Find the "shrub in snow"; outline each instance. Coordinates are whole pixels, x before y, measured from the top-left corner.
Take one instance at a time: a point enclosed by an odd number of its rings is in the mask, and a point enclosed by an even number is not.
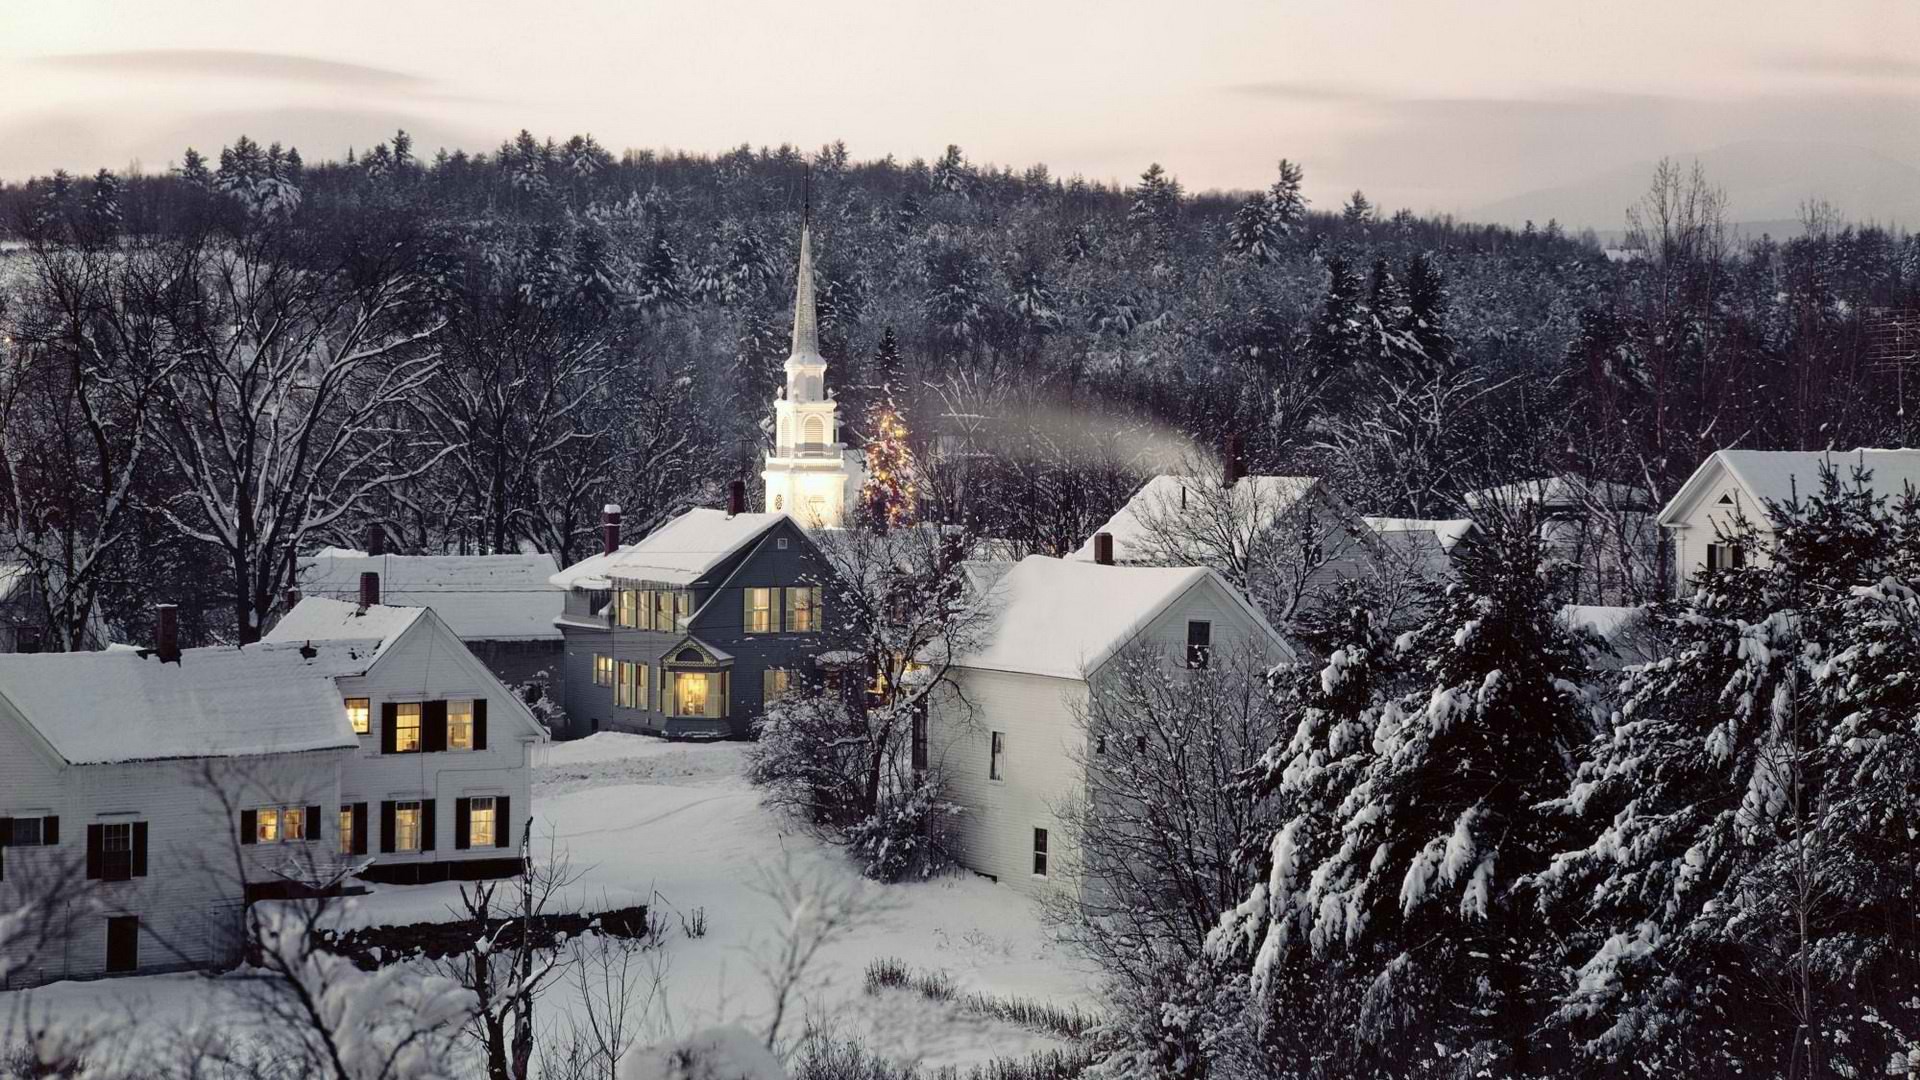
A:
[[[629,1052],[620,1064],[619,1080],[787,1080],[787,1075],[780,1062],[758,1038],[739,1025],[726,1025],[705,1030],[675,1042]]]

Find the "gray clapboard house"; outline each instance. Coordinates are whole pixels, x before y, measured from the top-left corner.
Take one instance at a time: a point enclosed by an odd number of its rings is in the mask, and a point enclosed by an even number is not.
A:
[[[816,674],[815,659],[836,647],[827,601],[832,570],[804,529],[785,513],[743,513],[744,493],[736,482],[727,511],[699,508],[685,512],[634,545],[619,546],[619,508],[609,506],[603,526],[603,552],[553,575],[551,582],[566,592],[564,612],[554,620],[565,638],[564,702],[568,726],[556,736],[578,737],[606,729],[690,738],[744,737],[768,700]]]

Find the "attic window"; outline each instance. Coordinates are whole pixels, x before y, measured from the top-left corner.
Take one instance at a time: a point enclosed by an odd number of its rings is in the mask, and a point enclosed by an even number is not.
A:
[[[787,550],[789,545],[788,537],[780,537],[776,539],[776,546],[777,550]]]
[[[1718,505],[1733,505],[1735,500],[1729,491],[1728,493],[1723,493],[1717,502]]]
[[[696,648],[688,647],[676,654],[675,661],[686,663],[702,663],[707,661],[707,657]]]

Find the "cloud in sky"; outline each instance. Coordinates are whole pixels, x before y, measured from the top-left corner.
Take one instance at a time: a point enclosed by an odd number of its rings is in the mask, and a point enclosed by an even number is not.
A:
[[[382,67],[290,54],[230,49],[142,49],[118,51],[58,54],[35,57],[28,62],[36,66],[109,75],[121,80],[171,76],[191,79],[232,78],[280,81],[365,90],[419,90],[428,87],[428,80],[413,74]]]

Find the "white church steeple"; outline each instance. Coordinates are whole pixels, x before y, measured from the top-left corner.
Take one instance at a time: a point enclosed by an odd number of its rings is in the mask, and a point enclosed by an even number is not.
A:
[[[847,506],[858,496],[854,478],[864,473],[863,462],[840,441],[837,403],[825,386],[826,361],[820,353],[809,225],[803,224],[800,240],[790,354],[784,364],[785,386],[774,402],[775,433],[774,448],[766,455],[763,472],[768,512],[788,512],[808,527],[838,528],[843,525]]]

